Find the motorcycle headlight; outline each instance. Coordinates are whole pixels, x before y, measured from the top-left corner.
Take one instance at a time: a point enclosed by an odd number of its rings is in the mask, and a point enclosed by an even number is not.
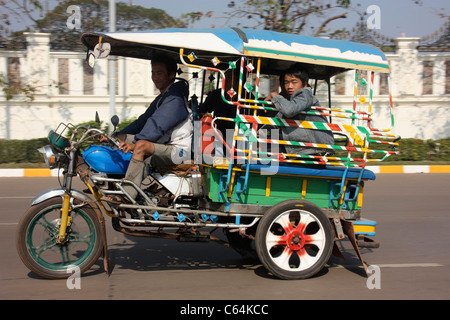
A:
[[[55,153],[53,149],[50,145],[48,145],[38,149],[39,152],[43,154],[46,165],[51,169],[56,168],[61,161],[64,156],[64,155],[59,153]]]

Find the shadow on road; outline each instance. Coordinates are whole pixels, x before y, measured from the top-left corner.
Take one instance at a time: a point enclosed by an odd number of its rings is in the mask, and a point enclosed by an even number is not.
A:
[[[146,238],[139,238],[124,235],[125,239],[122,243],[109,244],[109,261],[110,269],[113,275],[115,269],[126,269],[138,271],[161,271],[170,270],[174,271],[227,269],[242,270],[253,270],[255,274],[261,277],[269,279],[279,279],[275,277],[264,268],[258,258],[253,258],[243,257],[234,250],[215,243],[181,243],[175,240]],[[367,277],[361,263],[354,252],[343,248],[344,258],[331,257],[329,263],[314,277],[320,277],[326,275],[331,267],[343,267],[360,276]]]

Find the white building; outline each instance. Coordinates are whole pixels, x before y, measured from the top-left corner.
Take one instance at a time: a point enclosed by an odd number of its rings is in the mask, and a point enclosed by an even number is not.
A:
[[[49,45],[50,34],[36,33],[27,33],[27,51],[0,51],[0,72],[5,77],[9,75],[23,80],[37,89],[33,101],[27,100],[25,96],[16,96],[8,101],[4,92],[0,90],[0,139],[25,139],[45,137],[50,129],[55,129],[60,122],[76,124],[94,119],[96,110],[104,122],[110,119],[110,103],[108,87],[109,71],[107,60],[99,60],[92,71],[85,63],[86,54],[71,52],[51,52]],[[395,133],[404,138],[437,139],[450,137],[450,52],[423,52],[418,50],[420,38],[395,38],[395,53],[386,53],[391,66],[391,82],[394,106],[395,126]],[[150,76],[150,62],[133,59],[118,58],[116,65],[116,89],[115,110],[121,119],[127,119],[141,114],[156,95]],[[353,74],[349,72],[338,80],[334,87],[333,106],[350,109],[353,101]],[[385,111],[389,102],[386,79],[377,75],[374,84],[374,94],[379,98],[374,104],[375,120],[379,116],[386,119]],[[201,83],[196,84],[192,83],[191,89],[201,90]],[[321,90],[318,95],[321,101]]]

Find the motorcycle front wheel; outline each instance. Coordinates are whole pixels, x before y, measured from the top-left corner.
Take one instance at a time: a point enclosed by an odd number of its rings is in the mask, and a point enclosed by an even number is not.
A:
[[[99,222],[95,213],[90,207],[86,206],[75,208],[70,212],[70,224],[67,229],[67,241],[58,244],[59,229],[61,217],[62,198],[57,197],[49,199],[30,208],[25,214],[18,226],[16,241],[18,253],[24,264],[33,272],[40,276],[50,279],[64,279],[72,275],[76,267],[80,273],[87,271],[98,260],[103,248]]]

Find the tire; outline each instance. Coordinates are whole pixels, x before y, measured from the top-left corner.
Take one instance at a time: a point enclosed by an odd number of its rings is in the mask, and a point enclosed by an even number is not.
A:
[[[267,270],[280,279],[296,280],[310,278],[322,269],[330,257],[332,251],[334,238],[330,222],[321,209],[309,202],[298,200],[289,200],[280,203],[271,208],[262,218],[257,229],[255,243],[258,256]]]
[[[61,245],[56,242],[59,234],[60,212],[62,205],[62,198],[54,197],[29,208],[20,222],[17,230],[16,243],[19,256],[25,265],[33,272],[40,276],[50,279],[62,279],[70,277],[74,268],[78,267],[81,274],[86,271],[98,260],[103,248],[100,224],[96,215],[92,208],[86,206],[73,209],[70,214],[71,222],[67,230],[67,241]]]

